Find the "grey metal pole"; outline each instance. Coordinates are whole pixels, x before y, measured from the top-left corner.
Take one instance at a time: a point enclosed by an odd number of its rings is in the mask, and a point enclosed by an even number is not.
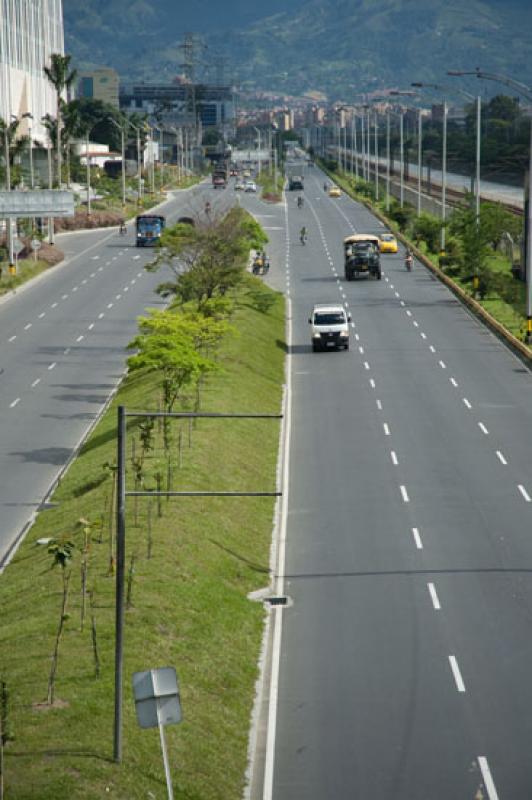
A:
[[[422,112],[421,107],[418,111],[418,195],[417,212],[418,218],[421,214],[421,198],[422,176]]]
[[[89,144],[89,135],[87,132],[86,137],[86,167],[87,189],[87,213],[89,217],[91,213],[91,199],[90,194],[91,190],[90,181],[90,167]]]
[[[371,128],[370,113],[368,109],[367,114],[367,124],[366,128],[367,142],[366,152],[367,160],[367,168],[368,182],[370,181],[371,171],[370,167],[371,145],[370,146],[371,138]]]
[[[448,110],[446,98],[444,99],[443,108],[443,144],[442,167],[442,210],[441,217],[442,221],[441,236],[441,251],[443,255],[445,253],[446,239],[446,231],[445,227],[446,219],[446,193],[447,171],[447,120]]]
[[[344,164],[344,175],[347,171],[347,125],[344,125],[343,131],[344,133],[344,140],[343,144],[344,144],[343,150]]]
[[[476,213],[477,225],[480,225],[480,178],[481,156],[481,96],[477,95],[477,118],[476,122],[477,128],[476,135]]]
[[[159,728],[161,747],[163,758],[163,762],[167,787],[168,800],[174,800],[174,797],[172,783],[170,770],[164,727],[160,722],[159,724]],[[158,698],[157,702],[158,706],[161,702]]]
[[[379,199],[379,167],[378,136],[378,116],[375,112],[374,121],[374,134],[375,156],[375,193],[376,201],[380,200]]]
[[[121,144],[122,166],[121,172],[122,178],[122,204],[124,208],[126,205],[126,175],[125,152],[125,135],[123,127],[121,127]]]
[[[33,147],[33,139],[32,126],[29,126],[28,132],[29,136],[29,155],[30,177],[30,183],[31,189],[35,189],[34,170]]]
[[[355,149],[355,177],[358,183],[359,176],[358,167],[358,157],[357,134],[357,121],[355,115],[354,119],[354,123],[353,128],[355,135],[354,147]]]
[[[530,124],[530,148],[529,159],[528,190],[528,204],[527,227],[527,250],[526,273],[526,307],[527,325],[525,339],[526,344],[532,344],[532,117]]]
[[[362,157],[362,168],[363,178],[366,182],[367,178],[366,167],[367,166],[366,162],[365,149],[365,118],[362,112],[361,119],[361,133],[362,149],[361,153]]]
[[[53,179],[52,156],[52,144],[50,141],[50,146],[47,150],[48,164],[48,173],[49,189],[53,189]],[[55,233],[54,228],[54,218],[49,216],[48,221],[48,240],[50,245],[54,245],[54,237]]]
[[[116,527],[116,590],[115,613],[115,676],[114,721],[114,761],[120,763],[122,759],[122,727],[123,705],[123,658],[124,612],[125,556],[125,499],[126,483],[125,479],[126,461],[126,415],[124,406],[118,406],[117,446],[117,504]]]
[[[400,204],[402,208],[404,205],[404,115],[401,110],[400,119]]]
[[[390,161],[391,157],[390,138],[390,114],[387,110],[386,119],[386,159],[387,163],[386,172],[386,210],[389,211],[390,207],[390,193],[391,165]]]
[[[6,191],[11,192],[11,186],[10,152],[8,133],[7,127],[8,123],[6,123],[4,130],[5,172],[5,177]],[[12,221],[10,217],[6,217],[6,232],[8,249],[9,267],[10,272],[14,268],[15,264],[14,258]]]
[[[138,204],[140,205],[141,200],[142,178],[141,155],[140,132],[139,128],[136,128],[136,137],[137,153],[138,167],[137,171],[138,175]]]

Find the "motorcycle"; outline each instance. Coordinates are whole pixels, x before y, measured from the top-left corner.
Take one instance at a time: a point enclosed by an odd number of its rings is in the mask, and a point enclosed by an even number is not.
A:
[[[300,209],[302,208],[304,204],[304,200],[302,197],[298,197],[297,201],[297,205]]]
[[[405,266],[407,270],[408,271],[412,271],[413,265],[413,256],[410,254],[405,257]]]

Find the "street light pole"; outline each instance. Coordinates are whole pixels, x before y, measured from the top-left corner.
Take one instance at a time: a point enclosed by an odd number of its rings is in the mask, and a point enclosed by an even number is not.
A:
[[[390,191],[391,169],[390,158],[391,158],[390,135],[390,113],[387,109],[386,116],[386,160],[387,164],[386,169],[386,210],[389,211],[390,207]]]
[[[447,100],[444,98],[443,109],[443,144],[442,167],[442,217],[441,240],[441,254],[445,256],[446,238],[446,207],[447,161],[447,127],[448,109]]]
[[[402,209],[404,205],[404,113],[401,109],[400,116],[400,205]]]
[[[260,130],[256,127],[254,125],[253,129],[257,132],[258,142],[258,153],[257,158],[258,168],[258,172],[260,175],[262,163],[261,162],[261,134]]]
[[[423,122],[422,117],[422,110],[423,109],[419,108],[418,113],[418,197],[417,210],[418,218],[421,214],[421,198],[422,176],[422,126]]]
[[[353,113],[352,123],[353,141],[354,154],[354,158],[355,178],[358,183],[359,175],[358,155],[357,142],[356,116]]]
[[[374,132],[375,154],[375,193],[376,201],[380,200],[379,199],[379,160],[378,137],[378,116],[375,112],[374,119]]]
[[[91,189],[90,180],[91,176],[90,169],[89,139],[89,130],[87,130],[86,137],[86,167],[87,189],[87,216],[91,216]]]
[[[363,178],[366,182],[367,178],[366,167],[367,166],[366,162],[365,149],[365,137],[364,112],[361,115],[361,137],[362,147],[361,151],[362,161],[362,168]]]

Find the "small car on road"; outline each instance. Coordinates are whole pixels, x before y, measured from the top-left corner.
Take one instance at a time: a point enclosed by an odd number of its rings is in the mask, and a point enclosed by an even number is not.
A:
[[[380,253],[392,253],[396,254],[398,251],[398,245],[396,237],[390,233],[384,233],[380,235]]]
[[[237,191],[243,191],[245,187],[244,181],[238,178],[235,182],[234,186],[234,190]]]
[[[255,182],[251,180],[247,180],[245,184],[245,192],[249,192],[256,193],[257,191],[257,187]]]
[[[342,192],[340,188],[336,186],[332,186],[329,190],[328,195],[331,198],[338,198],[342,196]]]

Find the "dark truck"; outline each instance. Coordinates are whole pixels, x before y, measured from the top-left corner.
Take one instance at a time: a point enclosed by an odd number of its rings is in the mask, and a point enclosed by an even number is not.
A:
[[[344,272],[346,280],[350,281],[357,278],[362,274],[368,275],[380,280],[382,276],[380,260],[380,240],[378,236],[371,234],[355,234],[344,239]]]
[[[304,181],[302,176],[293,174],[288,176],[288,184],[289,191],[304,191]]]
[[[166,223],[165,217],[161,215],[148,215],[137,215],[136,222],[136,246],[154,246],[159,242],[161,235]]]
[[[212,184],[214,188],[225,188],[227,184],[228,174],[228,168],[227,164],[223,163],[218,163],[215,167],[213,171],[212,178]]]

